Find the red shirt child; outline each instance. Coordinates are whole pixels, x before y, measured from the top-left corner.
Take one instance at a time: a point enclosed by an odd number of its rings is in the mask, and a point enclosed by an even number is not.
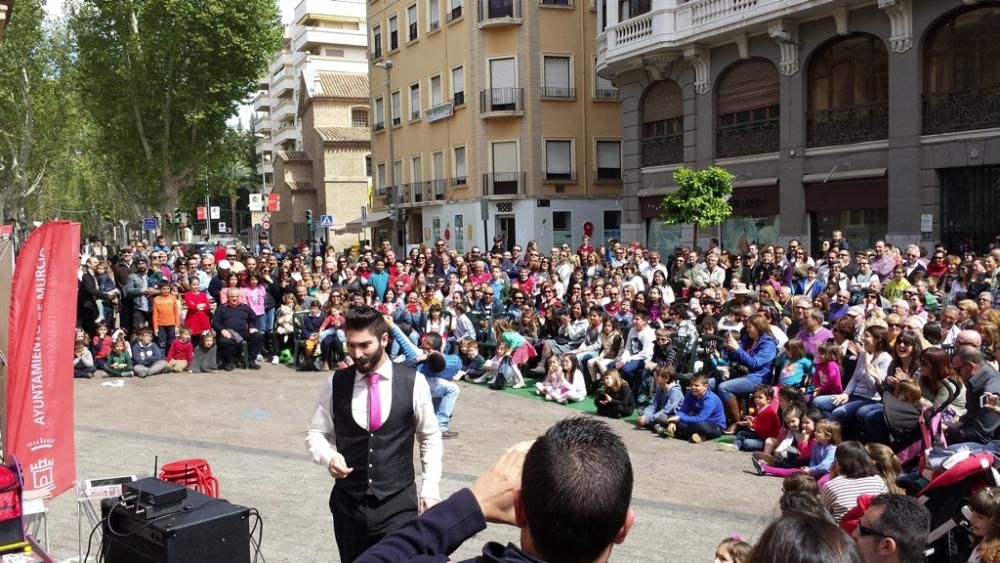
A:
[[[193,345],[189,337],[178,338],[173,341],[166,357],[166,361],[169,362],[173,360],[182,360],[187,362],[189,366],[193,363]]]

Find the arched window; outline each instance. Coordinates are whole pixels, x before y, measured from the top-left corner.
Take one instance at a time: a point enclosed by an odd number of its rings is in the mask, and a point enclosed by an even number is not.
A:
[[[643,96],[642,111],[642,166],[652,166],[670,164],[683,161],[683,97],[679,85],[671,80],[663,80],[649,86]]]
[[[351,115],[352,117],[352,127],[368,127],[368,109],[352,109]]]
[[[808,93],[807,142],[809,146],[839,145],[888,138],[888,57],[884,43],[879,39],[869,35],[857,34],[834,40],[821,47],[811,60],[808,69]]]
[[[716,155],[720,158],[774,152],[778,150],[779,134],[780,84],[777,69],[773,63],[764,59],[755,58],[737,62],[724,72],[717,87],[717,99]]]
[[[927,35],[924,54],[924,94],[923,133],[929,134],[996,127],[1000,126],[1000,17],[1000,7],[988,6],[958,11],[940,21]]]

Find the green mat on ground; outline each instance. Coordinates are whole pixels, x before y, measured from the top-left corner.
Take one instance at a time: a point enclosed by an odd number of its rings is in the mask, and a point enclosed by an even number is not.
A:
[[[545,400],[535,392],[534,383],[528,379],[527,384],[524,388],[516,389],[509,387],[504,388],[502,392],[526,398],[541,403],[546,403],[558,407],[566,407],[574,410],[591,414],[596,414],[596,407],[594,403],[594,399],[590,397],[578,402],[568,403],[564,405]],[[637,408],[632,416],[620,420],[634,426],[638,420],[642,408]],[[724,435],[709,441],[719,443],[731,443],[735,440],[735,436],[731,435]],[[487,384],[472,384],[485,387]]]

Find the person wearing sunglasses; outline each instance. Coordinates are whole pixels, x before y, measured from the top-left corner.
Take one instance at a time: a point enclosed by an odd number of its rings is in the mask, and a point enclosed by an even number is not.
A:
[[[872,500],[854,528],[852,535],[862,555],[867,563],[893,562],[904,563],[923,563],[931,517],[929,510],[915,498],[903,495],[881,494]]]

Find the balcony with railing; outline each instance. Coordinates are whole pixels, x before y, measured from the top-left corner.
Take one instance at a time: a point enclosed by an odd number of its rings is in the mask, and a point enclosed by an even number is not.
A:
[[[524,195],[526,183],[526,173],[522,172],[495,172],[483,174],[483,195],[487,197],[490,196],[511,196]]]
[[[774,118],[716,127],[716,158],[727,158],[776,152],[779,147],[780,119]]]
[[[519,25],[521,22],[521,0],[478,0],[478,24],[480,28],[511,25]]]
[[[447,21],[449,22],[453,21],[462,17],[463,13],[463,5],[453,7],[450,11],[447,12]]]
[[[485,119],[493,117],[510,116],[523,116],[523,88],[493,88],[481,90],[480,101],[480,109],[481,117]]]
[[[677,134],[667,135],[656,137],[645,138],[641,140],[641,166],[644,167],[668,165],[678,163],[683,161],[683,134]]]
[[[923,134],[928,135],[961,131],[1000,127],[1000,87],[995,86],[928,94],[923,95]]]
[[[843,4],[842,0],[662,0],[650,3],[646,0],[634,0],[631,7],[632,17],[608,26],[597,38],[598,68],[641,55],[664,51],[680,52],[683,47],[696,43],[711,44],[741,30],[765,26],[779,18],[798,20],[829,15],[832,4]]]
[[[347,45],[359,47],[367,47],[367,30],[363,28],[354,30],[347,29],[315,27],[304,27],[293,38],[292,46],[294,51],[307,51],[325,45]]]
[[[568,99],[575,99],[576,95],[576,89],[571,87],[560,87],[544,86],[540,88],[540,96],[543,98]]]
[[[822,111],[815,111],[807,114],[807,146],[814,147],[841,145],[887,139],[889,115],[887,101]]]
[[[425,112],[425,117],[428,123],[431,123],[449,117],[453,115],[453,107],[452,102],[449,101],[429,108]]]
[[[599,88],[595,90],[595,99],[604,100],[620,100],[620,93],[618,88]]]

